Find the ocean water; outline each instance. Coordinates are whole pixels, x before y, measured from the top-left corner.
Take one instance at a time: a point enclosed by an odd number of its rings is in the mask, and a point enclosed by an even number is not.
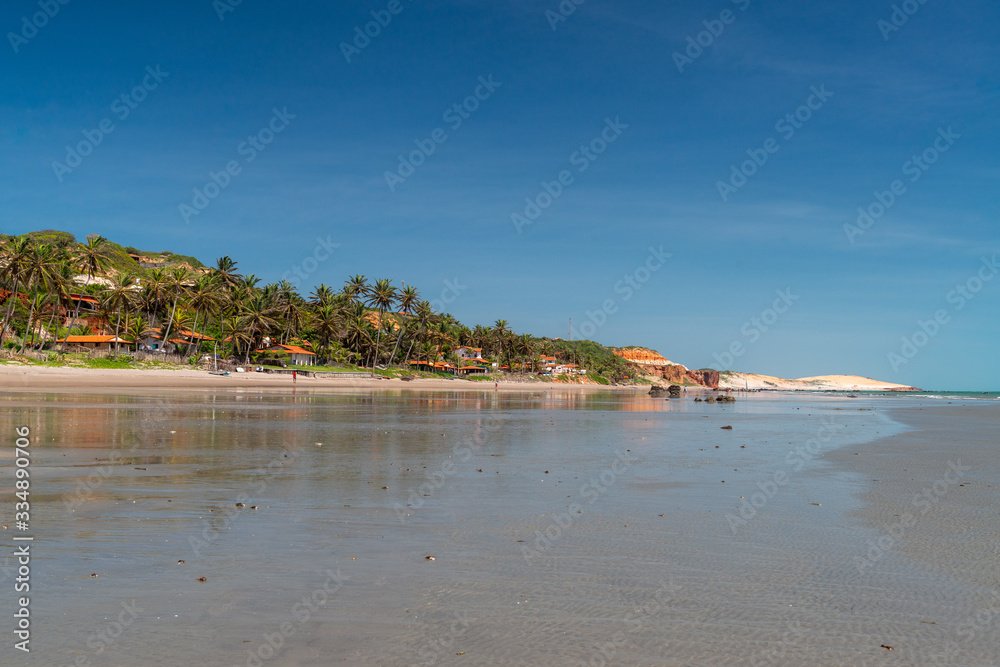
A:
[[[957,391],[923,391],[921,392],[858,392],[859,395],[886,397],[917,398],[925,398],[943,400],[980,400],[991,401],[1000,400],[1000,392],[979,392]]]
[[[961,646],[961,660],[939,658],[943,632],[984,609],[984,589],[898,550],[862,573],[857,564],[881,530],[863,517],[872,481],[864,467],[828,463],[835,452],[850,463],[912,430],[888,414],[894,406],[936,405],[935,398],[751,396],[728,406],[651,398],[641,393],[485,392],[382,391],[275,395],[260,392],[6,393],[0,396],[0,434],[28,425],[32,443],[32,649],[18,664],[57,665],[625,664],[629,665],[854,664],[996,664],[994,623]],[[0,605],[14,610],[11,546],[5,548]],[[0,461],[0,483],[13,481],[9,447]]]

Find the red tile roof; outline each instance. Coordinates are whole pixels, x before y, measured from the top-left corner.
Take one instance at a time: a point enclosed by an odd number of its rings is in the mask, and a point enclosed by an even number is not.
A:
[[[76,343],[111,343],[116,342],[128,344],[132,344],[132,342],[121,338],[117,338],[112,335],[70,335],[63,339],[60,339],[55,342]]]
[[[98,303],[98,299],[89,295],[74,294],[70,294],[69,296],[71,300],[77,300],[81,301],[86,302]]]
[[[267,348],[258,349],[257,352],[278,352],[283,351],[291,354],[295,354],[315,356],[315,353],[297,346],[279,344],[275,344]]]

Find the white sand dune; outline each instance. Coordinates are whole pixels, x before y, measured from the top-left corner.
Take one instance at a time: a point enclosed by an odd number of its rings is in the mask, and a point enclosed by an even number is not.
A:
[[[829,375],[808,377],[796,379],[787,379],[750,373],[726,372],[720,376],[720,389],[747,389],[793,391],[799,390],[816,391],[917,391],[915,387],[877,380],[865,377],[849,375]]]

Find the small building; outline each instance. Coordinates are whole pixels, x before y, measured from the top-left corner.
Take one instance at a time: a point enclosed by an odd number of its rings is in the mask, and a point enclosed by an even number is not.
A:
[[[539,355],[540,374],[552,374],[558,364],[557,365],[556,357],[553,356]]]
[[[213,342],[217,340],[212,337],[189,330],[185,329],[171,331],[172,334],[176,333],[178,337],[169,339],[166,345],[163,344],[163,332],[162,328],[153,328],[146,331],[140,345],[140,349],[155,351],[159,350],[171,353],[175,352],[179,344],[186,347],[204,342]]]
[[[458,370],[452,363],[440,361],[414,360],[409,362],[411,366],[415,366],[420,370],[424,370],[430,372],[437,372],[450,373],[454,374]]]
[[[264,353],[269,352],[273,353],[286,354],[290,365],[314,365],[316,354],[299,346],[291,345],[275,344],[268,347],[256,350],[257,353]]]
[[[110,351],[114,349],[116,345],[121,346],[130,346],[134,342],[112,335],[70,335],[55,342],[67,344],[68,348],[80,351]]]

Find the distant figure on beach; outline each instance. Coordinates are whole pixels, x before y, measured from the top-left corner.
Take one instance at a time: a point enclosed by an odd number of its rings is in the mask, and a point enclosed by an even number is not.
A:
[[[293,376],[293,383],[295,383],[297,378],[297,371],[293,371],[292,378]]]
[[[499,389],[498,388],[498,381],[495,381],[495,390]]]

